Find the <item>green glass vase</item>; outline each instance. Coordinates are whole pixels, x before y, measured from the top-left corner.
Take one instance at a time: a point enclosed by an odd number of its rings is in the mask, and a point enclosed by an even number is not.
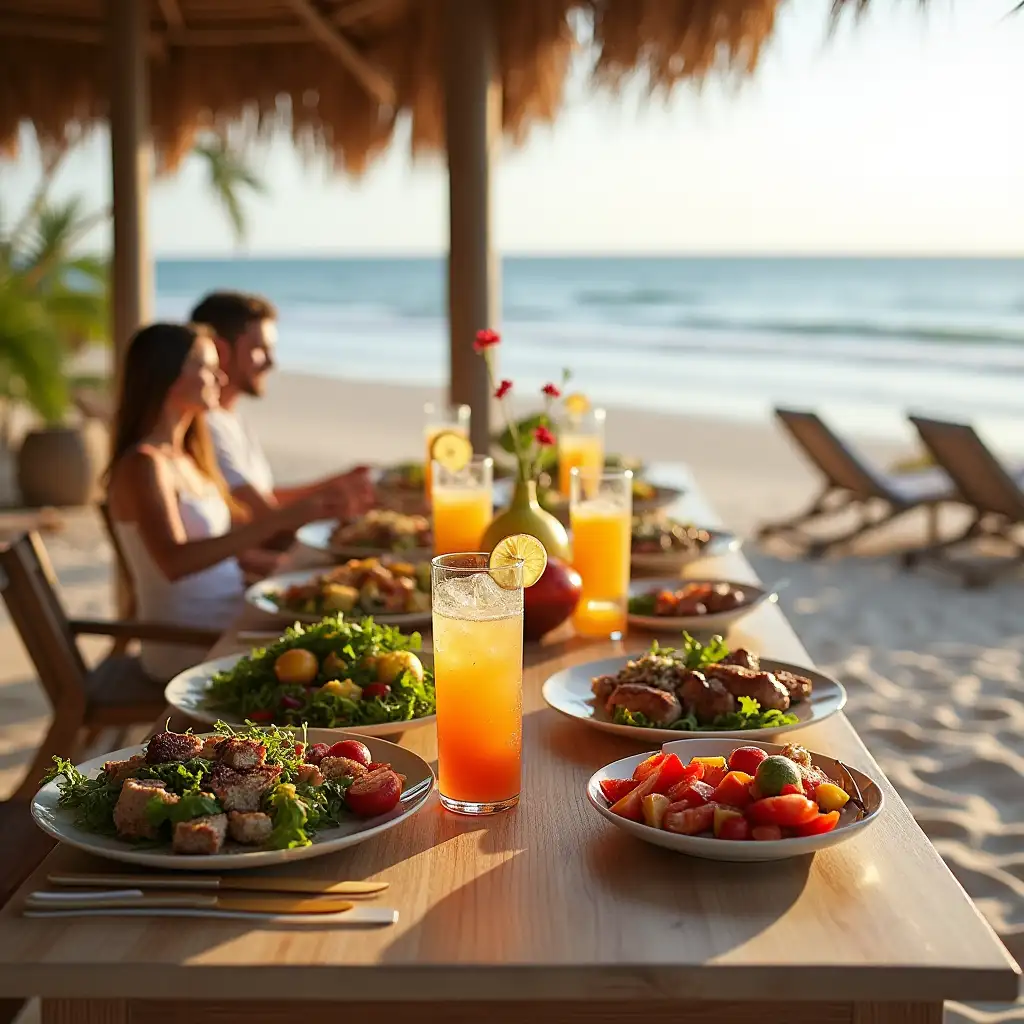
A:
[[[567,531],[559,520],[541,507],[537,499],[536,482],[517,480],[509,507],[495,517],[485,532],[482,542],[483,549],[489,551],[503,538],[516,534],[529,534],[541,541],[550,557],[554,557],[566,562],[571,562],[571,551]]]

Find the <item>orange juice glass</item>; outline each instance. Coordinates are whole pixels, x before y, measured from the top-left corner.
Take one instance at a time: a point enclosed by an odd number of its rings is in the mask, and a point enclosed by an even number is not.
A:
[[[432,600],[434,671],[436,688],[439,796],[443,807],[458,813],[478,815],[502,811],[518,804],[521,784],[523,645],[523,560],[496,571],[489,570],[487,553],[454,553],[432,559]]]
[[[469,439],[471,409],[469,405],[442,406],[427,402],[424,407],[424,434],[426,454],[424,467],[426,500],[430,502],[432,486],[432,444],[439,434],[447,432],[454,432]]]
[[[480,546],[483,536],[493,517],[493,461],[490,457],[476,456],[462,470],[452,471],[435,461],[432,466],[432,490],[431,495],[433,523],[434,553],[438,555],[476,550]]]
[[[593,473],[576,468],[571,473],[570,517],[574,566],[582,578],[582,594],[572,620],[577,633],[589,637],[614,637],[625,632],[630,576],[630,557],[632,514],[632,472],[627,470]]]
[[[559,490],[568,499],[571,494],[571,470],[579,468],[589,475],[599,474],[604,466],[604,446],[605,410],[599,408],[582,415],[568,415],[559,423],[558,438]]]

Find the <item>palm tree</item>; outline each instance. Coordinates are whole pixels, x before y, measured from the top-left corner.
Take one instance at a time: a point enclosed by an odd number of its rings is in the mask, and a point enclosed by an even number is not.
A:
[[[66,413],[72,388],[79,382],[68,373],[68,361],[88,344],[104,339],[108,333],[108,261],[96,256],[74,254],[77,246],[92,229],[109,218],[110,209],[86,210],[80,197],[53,202],[48,195],[70,146],[52,148],[44,152],[40,184],[8,231],[0,218],[0,399],[4,405],[0,420],[0,447],[9,447],[11,410],[18,402],[30,405],[48,424],[59,423]],[[212,136],[199,141],[193,153],[207,164],[208,184],[226,214],[237,241],[243,241],[246,225],[241,192],[264,192],[263,183],[221,136]]]

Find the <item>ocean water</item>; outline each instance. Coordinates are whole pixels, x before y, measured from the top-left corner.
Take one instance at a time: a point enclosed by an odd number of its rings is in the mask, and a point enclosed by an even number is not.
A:
[[[571,367],[575,386],[607,405],[744,419],[766,419],[775,405],[818,409],[843,429],[885,437],[906,436],[906,410],[975,422],[990,436],[1015,449],[1024,446],[1024,259],[712,258],[607,258],[505,258],[502,287],[502,373],[538,385]],[[280,361],[285,368],[347,378],[399,383],[440,384],[446,379],[445,264],[441,258],[161,260],[157,268],[158,315],[183,318],[202,292],[222,286],[267,294],[280,310]]]

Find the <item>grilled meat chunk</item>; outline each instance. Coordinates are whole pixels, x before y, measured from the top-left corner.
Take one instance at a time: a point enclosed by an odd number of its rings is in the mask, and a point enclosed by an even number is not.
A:
[[[686,679],[677,690],[677,694],[687,712],[692,713],[700,724],[709,724],[720,715],[728,714],[736,710],[736,699],[718,680],[709,679],[699,671],[688,672]]]
[[[669,691],[637,683],[623,683],[615,689],[606,702],[606,710],[610,715],[614,714],[614,707],[621,706],[631,712],[642,714],[655,725],[664,727],[670,725],[682,716],[682,707],[676,695]]]
[[[772,673],[742,668],[738,666],[717,664],[704,667],[704,672],[708,679],[718,680],[734,697],[747,696],[756,699],[763,710],[788,710],[790,703],[789,695],[785,687],[781,685]]]
[[[177,733],[165,731],[154,735],[147,744],[146,759],[149,764],[160,764],[187,761],[198,756],[205,745],[200,738],[190,733]]]
[[[789,694],[791,703],[799,703],[810,699],[813,686],[812,679],[787,671],[777,671],[773,673]]]
[[[281,770],[280,765],[263,765],[241,771],[219,763],[212,770],[207,784],[226,811],[238,811],[249,812],[258,810],[263,793],[278,780]]]
[[[259,766],[264,763],[266,755],[266,747],[262,744],[249,740],[231,737],[224,740],[217,749],[217,760],[230,767],[240,770]]]
[[[617,675],[606,675],[594,677],[592,681],[592,692],[600,703],[605,703],[620,683]]]
[[[220,736],[212,736],[205,739],[197,757],[211,761],[215,761],[219,759],[219,752],[221,744],[225,741],[225,738]]]
[[[221,814],[204,816],[187,821],[177,823],[173,829],[172,846],[173,852],[180,854],[199,855],[212,855],[218,853],[223,846],[227,831],[227,814]]]
[[[147,762],[144,754],[137,754],[126,760],[106,762],[103,767],[103,772],[111,782],[123,782],[132,776],[137,769]]]
[[[297,769],[296,778],[297,783],[315,787],[323,785],[325,778],[316,764],[304,764]]]
[[[759,657],[746,649],[741,648],[730,652],[717,664],[724,665],[734,665],[749,669],[759,670],[760,666]]]
[[[272,819],[269,815],[259,812],[244,812],[232,811],[227,814],[227,827],[230,838],[241,844],[248,845],[260,845],[268,839],[273,827]]]
[[[319,770],[325,779],[336,779],[348,776],[353,778],[365,774],[366,768],[363,764],[350,758],[340,757],[324,757],[319,764]]]
[[[139,780],[130,778],[125,781],[113,812],[113,821],[119,837],[130,839],[152,839],[157,837],[159,831],[150,822],[146,811],[149,801],[155,798],[166,804],[176,804],[180,798],[166,789],[165,784],[156,780]]]

